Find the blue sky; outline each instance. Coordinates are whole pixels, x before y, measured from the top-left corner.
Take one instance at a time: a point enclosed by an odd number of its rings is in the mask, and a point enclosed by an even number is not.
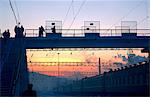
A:
[[[80,29],[83,25],[84,21],[100,21],[100,28],[115,28],[115,26],[120,26],[120,22],[123,21],[137,21],[138,25],[138,28],[150,28],[150,19],[145,17],[150,16],[150,1],[148,0],[86,0],[81,10],[77,16],[71,28],[78,28]],[[72,0],[17,0],[11,0],[13,4],[14,6],[16,1],[16,2],[19,12],[21,24],[26,28],[31,28],[36,29],[41,25],[45,26],[45,21],[48,20],[56,20],[63,21],[65,17],[70,4],[71,4]],[[13,30],[15,23],[14,17],[9,4],[9,0],[0,0],[0,28],[3,32],[6,29],[10,29],[12,34],[13,35],[14,35]],[[73,4],[68,14],[66,21],[63,26],[64,28],[68,28],[72,21],[75,15],[78,11],[80,6],[84,1],[85,0],[74,0]],[[15,5],[14,7],[15,11],[16,9]]]

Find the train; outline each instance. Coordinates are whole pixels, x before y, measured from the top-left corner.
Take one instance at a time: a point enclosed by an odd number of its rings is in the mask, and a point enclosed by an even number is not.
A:
[[[123,67],[113,70],[111,68],[111,70],[100,75],[97,75],[92,77],[88,77],[82,78],[82,79],[66,85],[64,85],[54,88],[54,92],[68,95],[96,95],[94,96],[98,95],[117,96],[140,96],[149,97],[149,92],[150,94],[149,87],[149,82],[150,74],[149,70],[150,70],[149,64],[150,64],[147,60],[146,62],[139,62],[141,63],[131,65],[127,67],[128,66]]]

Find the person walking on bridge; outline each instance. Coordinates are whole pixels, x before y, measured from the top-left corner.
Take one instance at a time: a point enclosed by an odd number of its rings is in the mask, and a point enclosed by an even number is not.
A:
[[[43,32],[45,31],[42,25],[40,28],[39,26],[39,37],[43,37]]]

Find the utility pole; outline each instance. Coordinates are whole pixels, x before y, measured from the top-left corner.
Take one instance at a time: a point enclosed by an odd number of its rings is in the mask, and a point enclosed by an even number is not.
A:
[[[99,72],[99,75],[101,75],[101,61],[99,57],[99,64],[98,68]]]
[[[57,53],[58,55],[58,77],[60,76],[59,72],[60,74],[59,69],[59,54],[61,53]]]
[[[59,54],[61,53],[57,53],[58,55],[58,74],[57,87],[57,92],[59,92],[59,83],[60,85],[59,79],[60,81],[59,76],[60,76],[59,73]]]

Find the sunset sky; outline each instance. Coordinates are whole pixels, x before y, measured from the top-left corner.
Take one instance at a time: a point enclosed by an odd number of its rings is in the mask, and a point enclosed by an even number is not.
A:
[[[121,21],[137,21],[138,25],[138,28],[149,28],[150,26],[150,18],[147,16],[150,16],[150,1],[148,0],[72,0],[22,0],[11,0],[17,17],[18,17],[17,10],[18,9],[20,19],[19,17],[18,19],[25,28],[25,29],[30,28],[34,29],[38,29],[38,27],[42,25],[45,26],[45,22],[46,20],[53,21],[55,20],[64,22],[63,28],[69,28],[75,16],[76,16],[75,20],[71,28],[76,28],[80,29],[83,25],[84,21],[100,21],[100,28],[115,28],[115,26],[120,26]],[[13,30],[15,25],[16,25],[14,17],[11,9],[9,4],[9,0],[0,0],[0,28],[2,32],[7,29],[11,29],[11,36],[14,36],[14,32]],[[70,8],[69,13],[68,11],[69,7],[72,3],[72,5]],[[81,10],[79,12],[80,6]]]
[[[27,59],[29,66],[28,66],[30,71],[35,71],[40,73],[49,75],[53,75],[57,76],[58,74],[58,63],[59,65],[59,69],[60,73],[59,76],[72,76],[73,74],[78,72],[83,73],[84,76],[90,76],[98,74],[98,67],[99,57],[101,60],[101,68],[102,72],[109,70],[110,68],[114,69],[120,67],[122,66],[117,66],[112,63],[116,62],[120,62],[126,65],[127,61],[123,61],[121,57],[118,57],[118,55],[125,56],[127,59],[127,53],[129,53],[130,52],[126,49],[127,50],[120,49],[122,50],[96,50],[92,49],[88,50],[70,50],[70,52],[68,48],[68,50],[57,50],[43,49],[45,50],[39,49],[38,51],[36,50],[29,50],[28,48],[27,52],[27,55],[28,59]],[[149,55],[145,54],[140,53],[140,49],[136,50],[136,49],[132,52],[135,53],[137,57],[138,55],[147,57]],[[81,63],[84,62],[86,63]],[[87,74],[90,73],[92,74]],[[78,63],[75,63],[76,62]]]

